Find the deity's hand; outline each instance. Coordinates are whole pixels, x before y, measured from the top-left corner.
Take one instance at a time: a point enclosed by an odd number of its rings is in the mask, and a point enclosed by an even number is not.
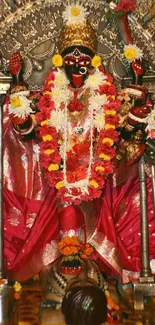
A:
[[[18,76],[21,71],[22,67],[22,59],[20,53],[16,52],[17,53],[13,53],[10,58],[10,71],[13,77],[14,76]],[[15,83],[15,80],[13,80],[13,83]],[[16,84],[18,83],[16,79]]]
[[[151,110],[150,109],[150,108],[144,105],[145,106],[139,106],[133,107],[129,110],[128,123],[129,125],[134,127],[135,126],[138,124],[144,123],[142,124],[147,124],[147,117]]]
[[[142,84],[142,79],[144,72],[144,65],[142,60],[136,60],[131,63],[131,70],[133,75],[133,79],[131,85],[130,83],[125,90],[130,98],[130,103],[131,107],[129,109],[127,118],[126,118],[121,131],[122,141],[119,149],[118,156],[119,161],[124,155],[126,157],[127,165],[129,165],[133,163],[140,158],[144,151],[147,134],[146,130],[148,118],[152,108],[147,102],[147,90]]]
[[[34,111],[32,107],[32,101],[30,98],[30,92],[28,89],[28,84],[25,83],[23,79],[23,62],[21,57],[19,53],[18,52],[13,54],[12,53],[10,60],[10,71],[12,75],[12,79],[13,83],[11,88],[10,101],[8,108],[11,120],[13,124],[15,130],[24,136],[32,133],[34,129],[34,119],[33,115]]]
[[[134,60],[131,64],[131,68],[133,72],[136,76],[143,76],[144,74],[144,65],[142,60],[138,59]]]

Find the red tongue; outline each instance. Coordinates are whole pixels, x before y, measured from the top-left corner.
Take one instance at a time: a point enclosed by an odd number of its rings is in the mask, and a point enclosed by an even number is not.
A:
[[[72,74],[72,78],[73,82],[76,87],[80,87],[81,86],[83,82],[83,78],[82,75],[78,75]]]

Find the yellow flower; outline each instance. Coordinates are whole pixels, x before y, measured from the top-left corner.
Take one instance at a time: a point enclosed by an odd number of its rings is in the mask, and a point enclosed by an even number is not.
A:
[[[56,185],[56,187],[55,185],[56,189],[60,189],[60,188],[64,187],[64,182],[63,181],[59,181]]]
[[[17,293],[18,292],[20,291],[22,287],[20,283],[18,282],[17,281],[14,285],[14,289]]]
[[[43,135],[43,139],[44,143],[46,141],[50,141],[54,138],[50,135],[45,135],[44,137]]]
[[[126,59],[130,62],[134,61],[136,59],[142,59],[143,55],[143,54],[142,50],[135,45],[136,44],[128,44],[130,45],[125,45],[124,48],[124,55]]]
[[[93,67],[98,68],[101,64],[102,61],[100,56],[95,55],[93,58],[91,63]]]
[[[110,143],[111,146],[113,146],[114,142],[115,141],[109,138],[104,138],[102,141],[102,143],[106,143],[106,142]]]
[[[107,155],[103,153],[102,152],[99,156],[99,158],[109,161],[111,159],[110,156]]]
[[[119,99],[120,101],[124,101],[123,100],[127,102],[130,101],[130,98],[127,92],[123,89],[123,90],[118,93],[117,99]]]
[[[105,113],[107,115],[115,116],[116,115],[116,111],[114,110],[106,110]]]
[[[107,298],[111,295],[110,294],[108,290],[105,290],[105,294]]]
[[[63,85],[64,81],[64,76],[63,75],[59,75],[59,77],[58,75],[56,81],[57,85],[61,85],[59,86]]]
[[[49,95],[53,94],[49,91],[47,91],[43,93],[45,94],[43,95],[47,94],[45,95]]]
[[[71,10],[72,17],[73,16],[78,16],[80,13],[80,9],[76,7],[72,7]]]
[[[50,80],[49,82],[48,80],[48,85],[53,83],[54,81],[55,80]]]
[[[115,129],[115,125],[107,124],[105,126],[105,130],[112,128]]]
[[[133,48],[129,48],[125,50],[124,53],[125,58],[130,61],[131,60],[137,59],[136,58],[136,54],[137,56],[136,50]]]
[[[44,152],[44,154],[48,155],[52,154],[55,150],[53,149],[46,149]]]
[[[11,106],[13,107],[17,107],[21,105],[20,99],[17,97],[13,97],[11,100]]]
[[[59,67],[61,67],[63,63],[63,60],[61,55],[57,54],[55,54],[52,58],[52,62],[54,66]]]
[[[96,189],[97,189],[99,185],[98,184],[95,180],[92,180],[88,183],[91,185]]]
[[[41,122],[41,126],[48,125],[48,120],[45,120]]]
[[[48,168],[48,171],[57,171],[59,169],[59,165],[57,164],[50,164]]]
[[[54,91],[53,89],[52,95],[53,93],[53,97],[57,98],[61,96],[62,91],[59,89],[55,89]]]
[[[106,96],[107,99],[112,98],[114,100],[115,100],[115,96],[114,95],[110,96],[112,95],[110,95]]]
[[[95,170],[97,171],[101,171],[104,172],[105,170],[106,169],[102,166],[96,166]]]
[[[107,85],[111,85],[111,83],[107,81],[104,83]]]

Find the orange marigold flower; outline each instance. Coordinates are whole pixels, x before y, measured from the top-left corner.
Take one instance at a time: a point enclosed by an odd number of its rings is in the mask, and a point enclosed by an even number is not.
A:
[[[70,255],[74,254],[74,255],[78,253],[78,248],[73,246],[68,246],[66,247],[65,247],[61,250],[59,251],[64,255]]]
[[[86,248],[83,252],[85,255],[90,256],[92,254],[93,250],[90,246],[89,248]]]
[[[87,254],[86,256],[83,252],[83,254],[81,254],[81,258],[85,259],[86,257],[87,259]]]
[[[20,294],[16,292],[14,294],[14,298],[17,300],[19,300],[20,296]]]
[[[59,249],[60,253],[62,253],[64,255],[68,255],[77,254],[79,252],[80,244],[76,236],[72,236],[72,237],[67,236],[63,238],[58,244]]]

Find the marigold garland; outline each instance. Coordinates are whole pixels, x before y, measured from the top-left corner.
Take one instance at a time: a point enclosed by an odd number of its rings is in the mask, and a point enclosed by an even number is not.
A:
[[[120,107],[120,101],[116,99],[116,89],[112,83],[112,77],[108,73],[104,73],[104,68],[101,66],[95,69],[95,73],[87,79],[83,87],[83,95],[88,92],[91,94],[88,99],[89,101],[88,112],[90,120],[90,144],[84,147],[84,144],[76,144],[74,154],[67,151],[62,155],[61,147],[65,149],[65,137],[67,137],[67,130],[63,129],[63,124],[67,124],[68,114],[74,114],[66,108],[73,100],[73,90],[69,88],[69,83],[62,70],[56,69],[49,72],[46,78],[42,96],[40,96],[38,107],[40,111],[37,115],[37,121],[40,123],[39,132],[42,139],[41,144],[41,164],[45,171],[45,176],[50,186],[55,187],[58,191],[58,197],[60,197],[62,203],[71,202],[78,205],[82,201],[86,201],[100,197],[105,181],[109,174],[113,172],[114,165],[113,160],[116,154],[116,149],[115,144],[118,140],[118,133],[116,129],[119,120],[117,112]],[[84,166],[78,166],[78,175],[75,167],[78,161],[79,154],[89,154],[89,159],[90,165],[86,170]],[[94,148],[94,136],[95,128],[97,131],[97,141]],[[67,169],[69,167],[74,170],[69,173]],[[98,106],[95,109],[96,102]],[[75,110],[78,105],[76,103]],[[81,115],[81,108],[79,112]],[[62,139],[62,132],[64,137]]]
[[[65,256],[74,255],[80,255],[81,258],[86,258],[92,254],[94,249],[93,248],[90,244],[86,243],[85,245],[80,243],[77,237],[76,236],[68,237],[70,236],[65,236],[58,244],[59,250],[61,254]]]
[[[18,300],[19,298],[20,300],[20,295],[22,287],[20,283],[16,281],[13,287],[14,287],[14,299]]]

